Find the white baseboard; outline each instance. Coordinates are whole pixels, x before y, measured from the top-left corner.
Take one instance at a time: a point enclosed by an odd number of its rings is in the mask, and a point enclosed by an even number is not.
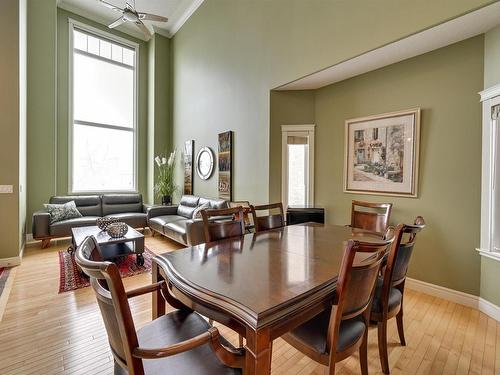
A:
[[[20,255],[16,257],[4,258],[0,259],[0,267],[10,267],[17,266],[21,264],[21,255]]]
[[[426,282],[410,278],[407,278],[405,285],[409,288],[413,290],[434,296],[469,307],[477,309],[499,322],[500,322],[500,307],[480,297],[469,294]]]

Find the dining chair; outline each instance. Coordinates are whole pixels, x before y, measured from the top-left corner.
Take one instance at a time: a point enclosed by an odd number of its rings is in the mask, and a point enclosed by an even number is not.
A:
[[[245,235],[245,228],[243,210],[241,206],[222,209],[212,209],[202,210],[201,212],[204,224],[205,241],[208,243],[225,239],[241,236]],[[243,347],[243,337],[239,334],[239,348]],[[209,318],[209,324],[213,326],[213,320]]]
[[[351,219],[351,227],[363,229],[381,233],[385,232],[388,225],[392,209],[392,203],[374,203],[352,200]]]
[[[205,240],[207,243],[233,237],[241,236],[245,234],[245,230],[243,208],[240,206],[238,207],[219,209],[212,209],[202,210],[201,212],[204,224]]]
[[[172,296],[165,281],[142,287],[126,292],[121,279],[118,268],[114,263],[103,261],[95,237],[87,237],[77,249],[75,256],[76,263],[90,278],[90,283],[95,293],[107,333],[114,361],[114,375],[189,374],[241,374],[244,363],[243,351],[234,349],[225,341],[216,328],[210,326],[203,317],[189,309]],[[140,329],[136,331],[128,299],[155,291],[160,291],[169,304],[177,309],[150,322]]]
[[[381,262],[388,247],[394,238],[375,244],[349,240],[344,247],[344,253],[337,282],[336,293],[331,309],[326,310],[315,317],[281,337],[291,345],[312,359],[328,367],[327,373],[331,375],[335,373],[336,363],[350,356],[358,350],[362,374],[366,375],[368,371],[367,358],[367,340],[369,320],[374,289]],[[373,253],[366,260],[353,263],[358,253]]]
[[[260,205],[256,206],[250,205],[250,207],[252,214],[255,227],[255,232],[260,232],[282,227],[286,226],[285,225],[283,206],[281,202],[277,203],[265,205]],[[257,216],[257,211],[268,211],[270,214],[266,216]],[[273,214],[269,212],[274,210],[278,210],[278,213]]]
[[[404,334],[403,319],[403,305],[404,289],[407,271],[410,260],[416,240],[416,236],[425,226],[425,220],[419,215],[415,220],[413,225],[400,224],[396,227],[394,235],[395,239],[391,246],[383,274],[377,280],[370,320],[377,322],[379,355],[383,372],[386,374],[390,373],[388,360],[387,345],[387,320],[396,317],[397,327],[401,345],[406,346]],[[407,240],[403,242],[403,238],[407,234]]]

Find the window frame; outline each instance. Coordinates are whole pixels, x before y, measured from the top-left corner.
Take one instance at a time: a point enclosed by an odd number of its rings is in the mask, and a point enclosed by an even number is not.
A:
[[[70,18],[68,20],[68,43],[69,47],[68,54],[68,194],[88,194],[111,193],[138,193],[138,129],[139,113],[138,109],[139,93],[139,44],[121,37],[112,34]],[[85,33],[134,50],[134,94],[133,124],[132,128],[133,138],[133,188],[129,190],[73,190],[73,135],[75,122],[73,110],[74,103],[73,92],[74,77],[73,72],[74,63],[73,59],[74,53],[73,32],[75,29]],[[99,128],[105,128],[126,131],[119,126],[100,124]],[[77,121],[84,125],[86,121]],[[116,64],[121,66],[122,64],[117,62]],[[99,58],[99,56],[94,57]]]

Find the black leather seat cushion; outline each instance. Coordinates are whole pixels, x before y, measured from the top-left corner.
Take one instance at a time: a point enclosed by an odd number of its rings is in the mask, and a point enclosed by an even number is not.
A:
[[[331,310],[327,310],[291,331],[289,334],[311,348],[315,351],[322,354],[326,353],[326,347],[327,333]],[[362,336],[366,328],[365,324],[360,316],[352,319],[342,321],[339,330],[339,339],[337,345],[337,352],[342,351],[357,342]]]
[[[161,317],[149,323],[137,332],[140,347],[145,348],[161,348],[169,346],[194,337],[207,331],[210,327],[206,320],[196,313],[190,313],[178,310]],[[209,343],[192,350],[166,358],[150,360],[143,360],[143,363],[146,375],[158,374],[181,375],[233,375],[242,373],[240,369],[234,369],[227,367],[220,362],[211,348]],[[224,345],[231,346],[226,341],[222,339]],[[126,374],[126,371],[119,372],[115,370],[115,374],[118,373]]]
[[[119,219],[119,220],[124,222],[130,226],[134,228],[144,228],[148,226],[147,223],[147,215],[146,213],[138,212],[130,212],[128,213],[121,213],[111,214],[107,216],[110,217],[114,217]]]
[[[383,277],[379,276],[376,283],[376,287],[373,301],[372,306],[372,312],[380,313],[382,310],[381,296],[383,283]],[[398,289],[394,288],[390,288],[388,301],[389,311],[391,310],[401,303],[402,299],[402,294]]]
[[[64,237],[72,235],[71,228],[78,227],[96,225],[97,216],[85,216],[77,218],[69,219],[56,222],[50,225],[50,235],[56,237]]]

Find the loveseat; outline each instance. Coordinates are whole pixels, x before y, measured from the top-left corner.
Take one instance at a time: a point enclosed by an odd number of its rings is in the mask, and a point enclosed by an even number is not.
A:
[[[78,210],[83,217],[74,218],[50,223],[50,215],[46,209],[33,213],[32,231],[34,240],[42,240],[42,249],[50,246],[50,239],[71,236],[71,228],[85,226],[96,225],[96,218],[101,217],[110,216],[115,217],[135,228],[143,228],[147,227],[147,211],[151,206],[143,204],[142,194],[106,194],[102,195],[74,196],[54,196],[50,198],[49,204],[63,204],[72,201],[74,201]]]
[[[208,209],[219,209],[228,207],[227,201],[220,199],[209,199],[192,195],[184,195],[181,199],[179,205],[167,206],[156,206],[149,209],[147,214],[148,218],[148,226],[153,233],[159,233],[167,237],[187,246],[193,246],[205,242],[203,222],[201,217],[192,217],[202,207]],[[214,219],[227,220],[227,216]]]

